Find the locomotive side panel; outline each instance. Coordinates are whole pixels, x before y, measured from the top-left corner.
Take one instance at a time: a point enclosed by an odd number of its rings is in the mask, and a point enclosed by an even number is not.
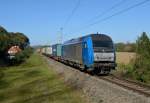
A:
[[[94,55],[93,48],[92,39],[90,36],[88,37],[83,38],[83,49],[82,47],[83,50],[82,55],[83,61],[85,66],[89,68],[93,68],[92,67],[94,63]]]
[[[82,64],[82,43],[74,43],[76,44],[72,44],[64,45],[62,49],[62,58],[65,60],[67,60],[75,63]]]

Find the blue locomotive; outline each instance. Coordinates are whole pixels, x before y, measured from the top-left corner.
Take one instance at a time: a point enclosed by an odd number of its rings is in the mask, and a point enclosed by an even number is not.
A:
[[[112,40],[109,36],[102,34],[91,34],[86,36],[85,36],[75,39],[74,39],[67,41],[63,44],[62,43],[61,56],[61,60],[66,63],[69,64],[76,66],[85,71],[94,72],[94,73],[103,74],[109,74],[112,69],[115,69],[116,65],[116,61],[115,48]]]

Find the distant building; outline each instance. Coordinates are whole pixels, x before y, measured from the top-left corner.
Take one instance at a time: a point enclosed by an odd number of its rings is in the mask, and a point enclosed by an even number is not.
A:
[[[13,59],[14,58],[16,54],[22,51],[19,46],[12,46],[8,51],[8,53],[9,57],[8,55],[9,59]]]

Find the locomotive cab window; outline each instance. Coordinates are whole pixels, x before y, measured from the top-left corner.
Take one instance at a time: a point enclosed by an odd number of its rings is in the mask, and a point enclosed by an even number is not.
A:
[[[84,45],[84,48],[87,48],[87,43],[85,41]]]
[[[113,48],[113,44],[112,41],[95,41],[94,39],[93,44],[93,46],[96,47],[103,47],[101,48],[105,47],[103,48],[108,48],[112,49]]]

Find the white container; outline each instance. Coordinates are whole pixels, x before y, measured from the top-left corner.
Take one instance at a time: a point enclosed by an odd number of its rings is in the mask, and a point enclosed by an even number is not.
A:
[[[53,54],[52,53],[52,47],[50,46],[45,48],[45,53],[49,55]]]

